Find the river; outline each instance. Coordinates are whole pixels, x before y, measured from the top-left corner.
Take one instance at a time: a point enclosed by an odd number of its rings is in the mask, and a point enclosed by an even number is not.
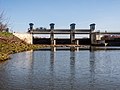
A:
[[[47,50],[38,50],[36,51],[29,51],[15,54],[11,55],[11,59],[7,61],[3,62],[0,63],[0,90],[120,90],[120,51],[118,50],[107,50],[93,51],[91,52],[88,50],[73,51],[65,50],[55,51],[55,52]]]

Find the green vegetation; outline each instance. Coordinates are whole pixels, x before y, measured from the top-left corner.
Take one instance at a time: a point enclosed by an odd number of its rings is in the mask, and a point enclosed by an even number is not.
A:
[[[16,37],[11,33],[4,32],[0,32],[0,61],[6,60],[10,58],[10,54],[16,53],[29,50],[36,49],[42,47],[39,45],[32,45],[28,44]]]

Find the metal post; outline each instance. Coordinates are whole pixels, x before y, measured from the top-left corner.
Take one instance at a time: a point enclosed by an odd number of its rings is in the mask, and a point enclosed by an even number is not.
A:
[[[70,25],[70,31],[71,29],[70,38],[71,44],[75,44],[75,25],[77,24],[73,23],[71,24]]]
[[[51,36],[50,34],[51,45],[54,45],[54,25],[56,24],[52,23],[50,24]]]

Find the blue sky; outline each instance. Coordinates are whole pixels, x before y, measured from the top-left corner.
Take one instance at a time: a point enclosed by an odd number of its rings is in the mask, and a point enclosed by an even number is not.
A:
[[[69,28],[69,25],[74,22],[75,24],[76,22],[76,28],[89,28],[89,24],[94,23],[96,23],[96,30],[106,31],[104,30],[111,31],[120,31],[120,0],[0,0],[0,8],[1,12],[3,9],[5,12],[6,17],[9,18],[9,26],[14,30],[12,31],[21,32],[26,32],[30,22],[32,22],[36,25],[34,25],[35,28],[40,27],[42,27],[49,28],[49,24],[52,22],[56,23],[55,24],[55,28]]]

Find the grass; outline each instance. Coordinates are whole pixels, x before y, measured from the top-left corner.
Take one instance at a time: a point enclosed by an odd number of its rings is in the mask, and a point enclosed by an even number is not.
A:
[[[0,32],[0,61],[2,61],[6,60],[10,58],[10,54],[16,53],[24,51],[32,50],[33,49],[37,49],[41,47],[40,45],[32,45],[28,44],[16,37],[11,33],[4,32]]]

